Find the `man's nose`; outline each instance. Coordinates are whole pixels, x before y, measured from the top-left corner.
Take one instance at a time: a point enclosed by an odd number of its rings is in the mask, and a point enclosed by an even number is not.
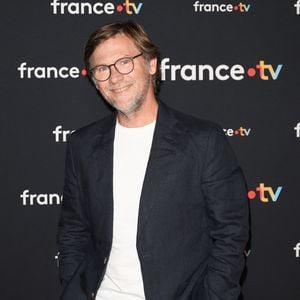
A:
[[[110,80],[111,82],[115,82],[118,81],[123,78],[123,75],[117,71],[116,67],[113,65],[110,70],[111,71]]]

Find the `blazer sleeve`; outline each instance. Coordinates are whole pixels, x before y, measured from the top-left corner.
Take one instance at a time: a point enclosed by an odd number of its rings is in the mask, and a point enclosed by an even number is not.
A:
[[[246,189],[246,185],[242,171],[238,164],[234,154],[224,134],[223,129],[217,126],[212,128],[208,140],[205,163],[202,173],[202,186],[205,196],[208,216],[209,232],[212,242],[212,246],[208,263],[208,269],[204,284],[206,299],[213,300],[237,300],[240,293],[240,287],[239,282],[244,266],[244,258],[243,251],[248,239],[249,227],[249,221],[248,202]]]
[[[63,198],[60,217],[58,225],[57,240],[59,255],[59,274],[62,285],[65,286],[70,280],[78,268],[85,259],[87,248],[90,242],[90,228],[87,216],[84,201],[80,195],[80,186],[74,160],[71,142],[73,135],[70,135],[67,146],[65,162],[65,179],[63,191]]]

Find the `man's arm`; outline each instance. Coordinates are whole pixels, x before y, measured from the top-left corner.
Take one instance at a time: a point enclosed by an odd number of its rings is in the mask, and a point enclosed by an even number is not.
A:
[[[71,143],[72,136],[71,134],[68,141],[66,153],[65,168],[65,180],[63,194],[63,198],[60,218],[58,226],[57,240],[59,255],[59,269],[60,279],[64,287],[72,277],[74,273],[82,261],[84,260],[87,247],[90,241],[90,236],[89,223],[86,216],[86,205],[80,197],[80,186],[78,182],[78,177],[76,171]]]
[[[222,129],[217,127],[212,129],[209,137],[204,168],[202,185],[206,200],[209,224],[209,234],[213,241],[213,245],[210,254],[208,266],[208,272],[204,283],[208,300],[237,300],[240,292],[239,280],[244,267],[244,258],[243,251],[248,239],[249,223],[248,202],[244,177],[233,152],[226,138]]]

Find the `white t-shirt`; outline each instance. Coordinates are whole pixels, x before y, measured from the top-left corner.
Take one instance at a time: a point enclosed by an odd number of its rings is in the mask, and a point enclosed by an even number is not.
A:
[[[113,164],[113,196],[114,206],[113,229],[113,238],[112,247],[105,275],[103,280],[97,293],[96,300],[136,300],[145,299],[143,282],[140,264],[137,252],[136,245],[137,227],[140,197],[151,147],[155,125],[155,122],[142,127],[131,128],[123,127],[117,121],[115,130]]]

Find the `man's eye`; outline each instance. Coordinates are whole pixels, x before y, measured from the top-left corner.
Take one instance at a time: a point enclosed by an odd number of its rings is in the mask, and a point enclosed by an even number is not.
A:
[[[125,58],[123,59],[118,62],[122,65],[124,65],[129,64],[131,60],[127,58]]]
[[[108,67],[103,65],[104,66],[98,66],[97,68],[97,72],[106,72],[108,69]]]

